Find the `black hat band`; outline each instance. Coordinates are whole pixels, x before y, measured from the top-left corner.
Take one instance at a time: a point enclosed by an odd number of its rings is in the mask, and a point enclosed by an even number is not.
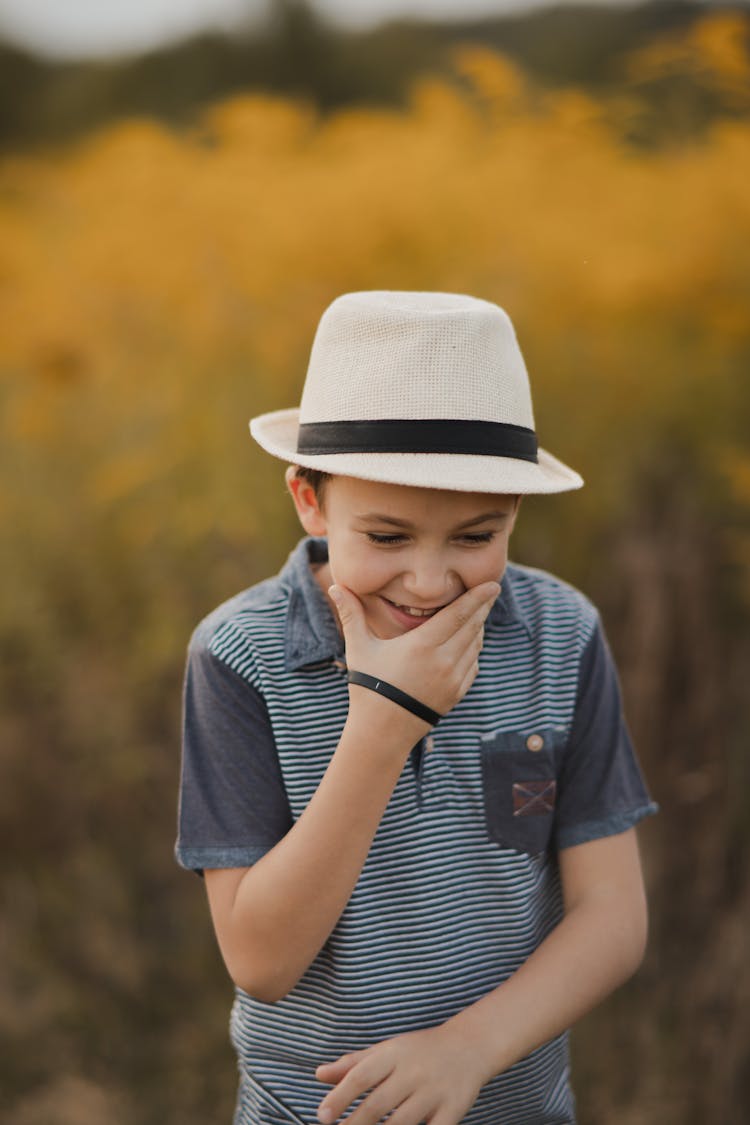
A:
[[[411,420],[384,419],[304,423],[299,425],[297,453],[305,455],[364,453],[417,453],[507,457],[538,463],[537,438],[534,430],[513,424],[475,420],[429,419]]]

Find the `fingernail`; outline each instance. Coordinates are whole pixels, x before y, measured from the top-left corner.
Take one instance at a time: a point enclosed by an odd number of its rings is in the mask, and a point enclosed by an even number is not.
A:
[[[342,595],[340,589],[336,585],[332,585],[328,591],[329,596],[334,602],[337,606],[341,604],[342,599]]]
[[[332,1111],[328,1108],[322,1108],[318,1110],[318,1117],[319,1121],[326,1125],[333,1121],[333,1115]]]

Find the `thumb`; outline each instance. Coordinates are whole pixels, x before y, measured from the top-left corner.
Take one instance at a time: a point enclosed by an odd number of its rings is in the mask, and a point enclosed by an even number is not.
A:
[[[335,604],[342,627],[346,636],[354,631],[363,631],[365,626],[363,610],[359,600],[349,589],[334,584],[328,589],[329,596]]]

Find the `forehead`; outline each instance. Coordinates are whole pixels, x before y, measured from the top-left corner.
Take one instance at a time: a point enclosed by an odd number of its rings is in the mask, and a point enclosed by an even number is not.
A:
[[[425,519],[456,522],[488,513],[511,514],[515,506],[515,497],[510,495],[425,488],[387,483],[335,475],[326,485],[326,506],[330,514],[336,513],[353,517],[367,517],[376,514],[414,522]]]

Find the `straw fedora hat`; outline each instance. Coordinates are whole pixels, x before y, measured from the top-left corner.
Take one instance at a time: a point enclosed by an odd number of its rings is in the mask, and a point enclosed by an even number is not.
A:
[[[498,305],[466,295],[434,292],[366,291],[343,294],[332,302],[321,318],[313,344],[300,407],[263,414],[250,420],[251,435],[269,453],[288,462],[334,474],[407,485],[487,493],[550,493],[579,488],[584,482],[578,474],[537,445],[527,371],[510,318]]]

